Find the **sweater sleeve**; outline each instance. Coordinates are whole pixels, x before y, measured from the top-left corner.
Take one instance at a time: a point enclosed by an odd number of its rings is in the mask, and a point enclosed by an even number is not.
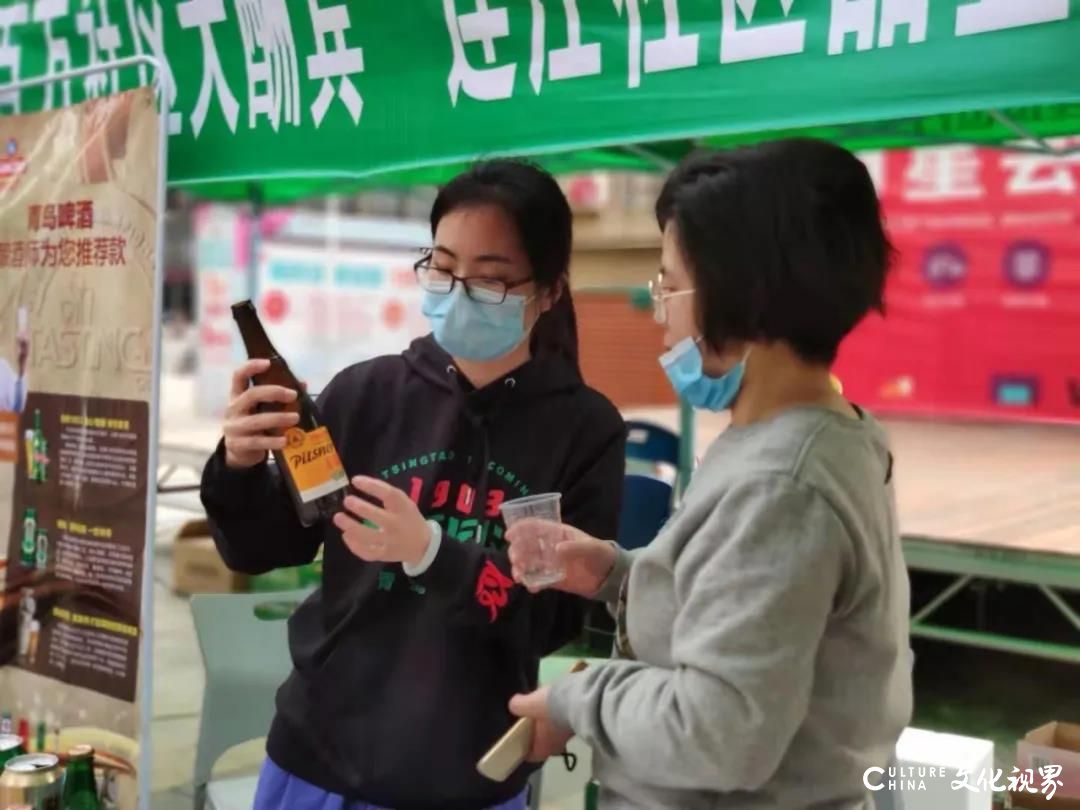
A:
[[[680,604],[672,629],[672,666],[668,668],[630,660],[614,660],[556,683],[549,703],[553,720],[656,786],[724,792],[756,789],[771,777],[807,713],[817,652],[842,576],[849,538],[837,515],[821,495],[783,476],[748,481],[725,494],[682,551],[674,569]]]
[[[440,594],[457,618],[497,633],[511,633],[520,638],[527,638],[532,652],[540,657],[556,651],[580,635],[589,600],[555,590],[546,590],[534,595],[513,582],[508,556],[505,551],[486,548],[471,542],[455,540],[444,535],[438,552],[430,567],[416,579],[428,590]],[[562,495],[563,521],[595,536],[614,537],[617,531],[625,460],[624,430],[620,420],[599,444],[588,465],[570,481]]]
[[[323,540],[324,526],[318,523],[310,527],[304,527],[297,516],[285,484],[276,465],[267,461],[251,468],[235,470],[226,465],[223,439],[204,468],[200,489],[200,496],[208,517],[213,538],[223,560],[231,570],[254,575],[281,568],[303,565],[313,561]],[[319,410],[326,416],[332,383],[318,399]]]

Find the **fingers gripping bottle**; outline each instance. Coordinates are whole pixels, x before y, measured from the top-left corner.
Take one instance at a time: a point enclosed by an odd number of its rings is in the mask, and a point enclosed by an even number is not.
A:
[[[270,360],[269,368],[253,377],[254,385],[276,385],[292,389],[298,393],[296,400],[289,404],[273,403],[259,406],[264,410],[292,410],[299,413],[299,423],[285,431],[286,447],[273,455],[284,479],[301,523],[309,526],[341,510],[348,479],[330,435],[323,423],[316,404],[270,341],[252,303],[245,301],[232,306],[233,316],[238,325],[248,356],[253,359]]]

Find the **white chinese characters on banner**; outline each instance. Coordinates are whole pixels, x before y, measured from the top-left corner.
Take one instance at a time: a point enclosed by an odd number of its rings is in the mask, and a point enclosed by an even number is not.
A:
[[[98,16],[94,12],[94,0],[82,0],[82,10],[76,14],[76,29],[86,40],[90,66],[113,61],[118,58],[122,42],[119,27],[109,21],[107,0],[97,0]],[[119,71],[114,69],[107,72],[101,72],[88,75],[84,80],[84,88],[88,97],[96,97],[120,91]]]
[[[981,161],[975,148],[966,146],[919,149],[913,152],[905,177],[904,197],[911,201],[932,201],[974,199],[984,196],[985,190],[981,181]]]
[[[167,81],[167,95],[164,101],[168,107],[168,131],[170,136],[182,133],[182,114],[176,109],[177,95],[177,87],[175,77],[165,51],[164,39],[163,13],[159,2],[154,0],[150,7],[152,16],[148,17],[142,7],[136,11],[133,5],[134,0],[126,0],[129,19],[132,29],[136,53],[141,55],[143,40],[147,43],[153,56],[159,61]],[[140,67],[140,83],[145,85],[146,79],[144,67]],[[137,25],[138,32],[134,31]]]
[[[239,104],[229,87],[224,75],[213,34],[212,26],[227,19],[223,0],[185,0],[176,7],[180,25],[184,28],[195,28],[199,30],[202,46],[202,60],[203,74],[198,97],[191,116],[191,121],[195,137],[199,136],[207,118],[212,97],[216,95],[229,130],[235,134],[239,110]]]
[[[20,81],[21,46],[13,42],[13,28],[27,24],[29,17],[29,10],[27,2],[16,2],[0,9],[0,82],[6,84]],[[0,93],[0,114],[18,114],[21,110],[20,92]]]
[[[33,22],[43,24],[46,43],[46,66],[45,75],[50,76],[67,71],[72,69],[70,46],[66,39],[55,34],[53,23],[68,16],[69,12],[69,0],[34,0],[33,11]],[[49,110],[71,105],[71,91],[70,80],[64,80],[46,85],[44,109]],[[60,102],[55,99],[59,88]]]
[[[663,38],[643,41],[641,14],[638,0],[614,0],[616,8],[621,15],[625,5],[629,30],[629,64],[628,87],[633,88],[640,86],[642,73],[654,73],[698,66],[700,35],[682,33],[677,0],[663,0],[664,26]]]
[[[752,25],[758,0],[722,0],[723,18],[721,32],[720,63],[730,63],[783,56],[801,53],[806,49],[806,20],[790,20],[765,24]],[[795,0],[779,0],[784,17],[789,17]],[[738,18],[740,13],[746,24],[740,25]]]
[[[543,0],[531,0],[533,17],[530,70],[530,80],[535,92],[540,93],[543,85],[546,62],[548,79],[555,81],[600,74],[602,69],[601,45],[597,42],[583,43],[581,35],[581,22],[576,0],[563,0],[566,23],[566,45],[548,51],[546,45],[546,17]]]
[[[855,34],[856,50],[867,51],[875,47],[875,27],[880,10],[880,24],[878,31],[877,47],[890,47],[894,44],[897,29],[902,26],[907,27],[907,43],[912,44],[926,41],[930,0],[832,0],[831,7],[828,54],[835,55],[843,53],[849,36]]]
[[[164,47],[165,15],[175,14],[181,28],[198,33],[201,81],[189,115],[194,137],[200,136],[213,106],[218,106],[229,131],[236,133],[242,105],[248,127],[302,125],[309,80],[317,89],[308,109],[318,129],[337,98],[356,126],[360,123],[364,102],[357,77],[365,71],[363,37],[352,28],[360,11],[339,0],[172,0],[9,0],[0,2],[0,84],[19,81],[24,50],[18,44],[24,32],[15,29],[32,24],[44,36],[45,76],[73,68],[73,55],[91,66],[148,52],[161,62],[168,79],[169,134],[183,131],[175,80]],[[588,0],[441,0],[452,52],[447,88],[455,107],[462,93],[481,102],[512,98],[519,68],[510,40],[527,9],[532,19],[528,74],[534,93],[541,93],[544,83],[604,74],[603,47],[595,28],[582,24],[582,10],[594,15],[602,5],[610,19],[611,7],[626,23],[629,89],[640,87],[646,74],[697,67],[701,63],[702,25],[719,28],[719,62],[725,64],[793,55],[807,51],[809,22],[797,15],[816,4],[803,0],[718,0],[719,20],[680,17],[679,0]],[[828,32],[819,31],[813,42],[825,42],[830,56],[927,41],[930,0],[819,0],[829,11]],[[961,36],[1068,20],[1073,0],[957,0],[955,33]],[[241,104],[229,80],[239,92],[239,75],[226,76],[219,52],[236,35],[230,10],[235,13],[245,67],[246,103]],[[82,78],[88,96],[99,96],[119,89],[118,70]],[[315,41],[300,65],[305,43],[297,49],[293,22],[307,8]],[[47,110],[72,103],[70,80],[44,86]],[[0,95],[0,112],[19,112],[20,98]],[[147,66],[137,67],[141,83],[147,81]],[[59,23],[69,17],[75,22],[73,32]],[[560,3],[564,25],[554,23]]]
[[[638,5],[639,0],[615,0],[616,7],[621,15],[624,4],[626,8],[626,21],[630,29],[630,74],[625,86],[636,87],[642,85],[642,71],[653,73],[699,66],[701,37],[695,33],[683,33],[679,23],[678,0],[663,0],[664,22],[664,36],[659,39],[646,40],[644,44],[644,61],[642,51],[642,12]]]
[[[957,36],[966,36],[1044,23],[1064,20],[1068,18],[1070,0],[975,0],[957,8],[955,32]]]
[[[267,118],[276,133],[283,119],[286,124],[300,125],[301,121],[298,59],[288,12],[285,0],[234,0],[243,44],[248,90],[248,126],[254,129],[260,116]]]
[[[322,81],[319,93],[310,108],[316,128],[321,126],[327,112],[336,95],[345,106],[354,124],[358,124],[362,113],[363,100],[351,77],[364,71],[363,49],[358,47],[348,47],[345,40],[345,32],[351,28],[348,6],[344,4],[320,7],[315,0],[308,1],[315,38],[316,53],[307,57],[306,62],[309,79]],[[334,90],[333,79],[338,79],[338,88]],[[332,47],[327,49],[327,38],[331,41]]]
[[[1017,196],[1047,194],[1073,195],[1080,191],[1077,175],[1080,164],[1080,150],[1073,154],[1061,156],[1025,153],[1006,153],[1001,160],[1001,166],[1006,172],[1006,193]],[[1051,145],[1061,149],[1069,148],[1080,149],[1080,138],[1052,139]]]
[[[677,0],[663,0],[665,20],[664,35],[661,39],[645,41],[644,70],[649,73],[693,67],[697,66],[699,59],[699,48],[700,36],[696,34],[681,34]]]
[[[487,0],[475,0],[475,11],[458,14],[454,0],[443,0],[444,13],[451,41],[452,63],[448,84],[452,104],[456,106],[461,92],[474,99],[484,101],[507,99],[512,96],[517,67],[516,63],[505,64],[493,67],[475,68],[470,64],[465,51],[466,44],[478,43],[482,45],[484,64],[491,65],[496,62],[495,44],[496,40],[507,38],[510,33],[508,12],[506,8],[489,8]]]

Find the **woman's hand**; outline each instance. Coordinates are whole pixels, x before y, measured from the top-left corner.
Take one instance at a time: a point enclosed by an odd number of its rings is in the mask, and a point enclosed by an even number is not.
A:
[[[367,477],[357,477],[351,480],[355,489],[380,501],[381,507],[353,495],[346,496],[344,503],[347,512],[338,512],[332,520],[341,531],[343,540],[352,553],[367,562],[397,562],[416,565],[422,560],[431,541],[431,528],[415,504],[406,493],[383,481]]]
[[[292,411],[282,411],[257,413],[259,404],[272,404],[288,405],[295,402],[298,395],[295,390],[279,386],[248,386],[251,377],[270,368],[270,360],[255,359],[242,364],[233,374],[230,395],[223,428],[226,466],[234,469],[251,468],[263,462],[269,451],[283,449],[285,445],[284,431],[298,423],[300,414]]]
[[[512,714],[519,717],[527,717],[534,720],[535,726],[531,749],[527,758],[529,762],[542,762],[565,751],[568,743],[573,736],[573,732],[559,728],[552,723],[549,716],[548,705],[549,687],[543,687],[529,694],[519,695],[512,698],[509,707]]]
[[[560,534],[561,538],[555,546],[556,559],[565,572],[564,578],[550,587],[562,591],[590,598],[598,592],[615,565],[617,552],[611,544],[593,537],[571,526],[563,524],[545,526],[543,531],[537,531],[536,524],[545,522],[535,519],[526,519],[514,524],[507,534],[513,578],[524,585],[524,572],[532,567],[531,562],[540,552],[535,545],[535,537],[542,535]],[[530,591],[535,593],[538,589],[529,587]]]

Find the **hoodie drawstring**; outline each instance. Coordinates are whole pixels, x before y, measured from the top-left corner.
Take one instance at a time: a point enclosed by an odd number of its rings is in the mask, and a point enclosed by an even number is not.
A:
[[[469,466],[468,477],[474,488],[474,496],[479,506],[479,519],[475,538],[477,543],[483,542],[483,527],[485,523],[488,493],[491,452],[489,428],[505,402],[508,393],[516,387],[516,378],[507,376],[503,382],[503,389],[484,413],[478,413],[470,408],[467,394],[462,412],[468,423],[470,430],[469,448],[472,462]],[[452,365],[447,368],[447,374],[457,374],[457,369]],[[479,442],[476,441],[475,433],[479,433]]]

